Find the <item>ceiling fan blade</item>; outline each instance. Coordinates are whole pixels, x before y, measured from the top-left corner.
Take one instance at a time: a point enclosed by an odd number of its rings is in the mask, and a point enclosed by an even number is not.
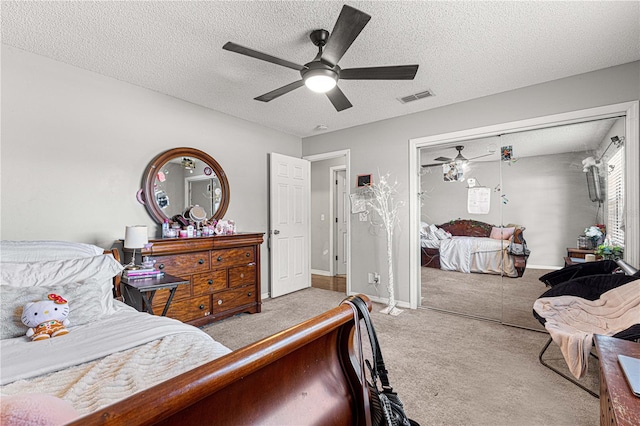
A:
[[[356,68],[342,69],[340,72],[340,79],[378,80],[413,80],[418,70],[418,65],[404,65],[402,66],[386,66],[378,67]]]
[[[285,60],[248,48],[231,42],[227,42],[223,47],[223,49],[251,57],[261,60],[293,69],[299,71],[305,69],[305,66],[301,65]]]
[[[453,160],[455,159],[444,157],[437,157],[439,158],[435,158],[434,161],[449,162],[455,161]]]
[[[372,17],[371,16],[348,5],[344,5],[327,42],[324,48],[321,58],[322,61],[332,66],[336,65]]]
[[[264,102],[268,102],[274,99],[292,91],[304,85],[304,80],[299,80],[279,88],[267,93],[253,99]]]
[[[422,168],[428,168],[437,166],[441,166],[444,164],[442,163],[432,163],[434,164],[429,164],[421,165]]]
[[[342,91],[336,86],[331,90],[325,93],[329,99],[334,106],[337,111],[341,111],[352,107],[352,105]]]

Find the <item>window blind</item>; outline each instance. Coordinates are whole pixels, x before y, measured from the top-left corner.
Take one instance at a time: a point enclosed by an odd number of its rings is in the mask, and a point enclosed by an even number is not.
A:
[[[613,244],[624,247],[624,160],[623,149],[616,151],[607,162],[607,168],[608,172],[607,177],[607,232]]]

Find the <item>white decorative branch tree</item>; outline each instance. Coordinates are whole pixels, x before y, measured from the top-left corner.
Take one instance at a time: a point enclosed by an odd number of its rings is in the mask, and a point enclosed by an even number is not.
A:
[[[396,309],[394,274],[392,250],[393,236],[394,229],[398,223],[398,210],[404,203],[393,198],[397,193],[397,180],[392,184],[389,182],[390,174],[379,175],[378,182],[374,182],[369,188],[371,196],[366,199],[366,204],[372,211],[376,213],[381,223],[375,223],[375,218],[371,218],[372,225],[377,225],[383,228],[386,234],[387,259],[388,267],[388,281],[387,288],[389,296],[387,307],[380,312],[392,315],[399,315],[403,311],[397,308]]]

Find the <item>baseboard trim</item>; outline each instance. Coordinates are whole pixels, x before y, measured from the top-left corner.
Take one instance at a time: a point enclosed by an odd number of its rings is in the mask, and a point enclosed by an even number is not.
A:
[[[359,292],[351,292],[350,295],[363,294],[369,298],[372,302],[383,304],[386,306],[388,303],[388,298],[384,298],[367,294],[366,294]],[[409,302],[400,301],[396,301],[396,306],[400,308],[402,308],[411,309],[410,304]]]
[[[541,269],[558,270],[564,268],[559,266],[539,265],[535,265],[527,264],[526,267],[528,269]]]
[[[331,276],[330,272],[328,271],[323,270],[311,269],[311,274],[319,275],[324,276]]]

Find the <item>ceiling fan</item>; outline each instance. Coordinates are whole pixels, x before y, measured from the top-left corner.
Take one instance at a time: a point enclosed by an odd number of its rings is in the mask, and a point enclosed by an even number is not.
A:
[[[493,152],[486,154],[474,157],[468,159],[463,156],[461,152],[465,147],[461,145],[455,146],[455,148],[459,153],[453,158],[444,157],[440,156],[440,157],[434,159],[434,161],[438,161],[441,163],[437,163],[422,165],[422,167],[428,167],[437,166],[441,165],[445,163],[457,162],[468,163],[469,161],[484,157],[489,156],[493,154]]]
[[[413,80],[417,72],[418,65],[406,65],[341,69],[337,64],[369,21],[371,16],[348,5],[344,5],[331,33],[323,29],[315,30],[310,34],[310,38],[314,45],[318,47],[318,53],[313,60],[303,65],[298,64],[269,55],[231,42],[224,44],[223,49],[241,54],[299,71],[302,78],[294,82],[257,97],[253,99],[260,101],[268,102],[305,85],[311,90],[321,93],[325,93],[337,111],[341,111],[351,107],[351,103],[337,85],[338,80]]]

